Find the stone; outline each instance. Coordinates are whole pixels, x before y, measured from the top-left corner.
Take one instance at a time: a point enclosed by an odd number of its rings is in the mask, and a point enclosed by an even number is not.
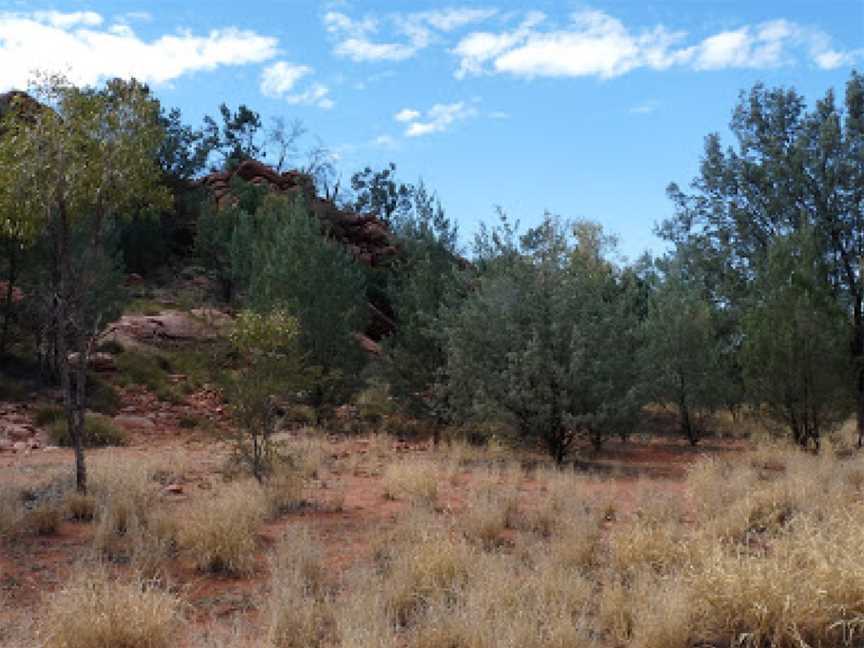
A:
[[[22,441],[21,441],[14,443],[13,448],[16,452],[22,452],[27,450],[28,448],[28,444]]]
[[[184,491],[182,485],[173,483],[166,486],[163,490],[166,494],[170,494],[177,495],[182,494]]]

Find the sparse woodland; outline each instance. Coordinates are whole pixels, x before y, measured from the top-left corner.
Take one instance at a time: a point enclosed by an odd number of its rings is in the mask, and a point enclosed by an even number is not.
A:
[[[629,261],[618,255],[616,237],[596,222],[548,214],[527,230],[502,212],[467,241],[432,188],[400,180],[396,165],[358,170],[343,187],[325,149],[307,145],[305,128],[276,119],[269,129],[254,110],[242,105],[192,127],[137,81],[114,80],[99,88],[77,88],[58,76],[39,78],[28,93],[0,94],[0,646],[63,648],[206,646],[489,648],[597,646],[638,648],[864,646],[864,344],[864,76],[853,71],[841,98],[829,92],[811,107],[794,89],[756,86],[741,93],[731,121],[732,142],[708,134],[698,174],[685,188],[670,184],[671,217],[656,226],[668,252]]]

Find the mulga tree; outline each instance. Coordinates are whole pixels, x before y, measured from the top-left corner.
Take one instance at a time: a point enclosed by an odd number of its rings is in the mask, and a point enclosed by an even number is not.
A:
[[[79,281],[79,269],[87,267],[102,254],[104,233],[113,219],[123,216],[132,206],[168,207],[170,197],[160,184],[161,174],[156,160],[163,137],[157,104],[143,86],[134,81],[112,80],[102,89],[78,88],[57,77],[45,77],[36,84],[33,94],[47,107],[28,120],[12,120],[0,140],[0,186],[10,183],[25,187],[22,209],[50,239],[56,274],[51,309],[67,425],[75,452],[77,487],[86,492],[86,470],[82,443],[87,359],[100,325],[107,323],[97,315],[94,321],[85,316],[90,301],[85,282]],[[81,247],[75,245],[75,237],[81,237]]]
[[[459,273],[465,264],[459,253],[457,226],[448,219],[440,202],[421,181],[412,195],[413,210],[400,219],[393,229],[399,240],[401,253],[392,276],[389,298],[393,305],[397,324],[396,332],[384,341],[385,356],[384,367],[386,377],[394,393],[413,414],[441,421],[445,414],[445,406],[439,397],[443,394],[436,387],[441,380],[446,360],[445,340],[439,320],[442,308],[450,306],[461,294]]]
[[[681,433],[693,446],[698,443],[708,417],[723,401],[724,389],[723,384],[727,377],[724,371],[723,352],[712,307],[702,293],[700,287],[679,262],[673,259],[667,263],[664,271],[650,298],[647,317],[643,323],[642,340],[639,357],[642,368],[642,382],[646,397],[654,402],[674,406],[677,411]]]
[[[759,83],[741,96],[730,125],[736,144],[724,149],[718,133],[707,136],[701,169],[688,194],[673,184],[668,188],[678,213],[661,227],[660,233],[680,247],[700,250],[706,273],[711,277],[715,292],[711,299],[738,314],[750,299],[775,241],[801,231],[812,230],[819,257],[824,260],[834,302],[845,314],[848,335],[837,339],[838,347],[848,355],[855,371],[846,375],[855,391],[859,445],[864,442],[864,210],[864,76],[854,71],[846,85],[845,102],[839,107],[832,90],[809,113],[804,98],[793,89],[780,88],[768,89]]]
[[[284,308],[299,320],[301,331],[300,337],[310,375],[312,404],[317,408],[334,400],[355,378],[365,360],[355,335],[365,329],[367,312],[364,275],[354,260],[339,243],[330,239],[321,230],[320,222],[307,207],[302,197],[293,199],[271,195],[266,197],[256,214],[257,230],[246,249],[236,249],[232,263],[241,263],[240,257],[253,259],[248,284],[249,305],[256,311],[265,312],[274,308]]]
[[[832,430],[854,411],[854,393],[850,379],[854,369],[844,345],[848,342],[848,325],[845,311],[834,298],[828,279],[828,268],[821,256],[812,231],[805,230],[773,241],[752,302],[744,318],[744,345],[742,354],[747,391],[757,407],[764,407],[770,416],[786,426],[794,440],[804,447],[811,444],[818,448],[821,436]]]
[[[631,425],[638,408],[636,363],[628,355],[636,328],[616,280],[614,267],[596,245],[605,240],[598,225],[579,224],[573,228],[548,215],[542,224],[518,238],[510,225],[482,232],[476,249],[480,275],[473,281],[467,296],[446,318],[448,398],[456,416],[463,419],[509,419],[524,437],[540,441],[557,462],[563,462],[576,439],[585,436],[598,446],[605,437]]]

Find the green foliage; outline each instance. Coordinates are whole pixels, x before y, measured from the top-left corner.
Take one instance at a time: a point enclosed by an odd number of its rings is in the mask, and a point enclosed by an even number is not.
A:
[[[443,415],[443,405],[433,389],[446,362],[445,338],[439,320],[441,310],[459,298],[461,286],[458,275],[460,260],[457,244],[458,235],[456,226],[447,218],[439,201],[421,183],[413,193],[413,210],[401,218],[395,227],[402,253],[389,287],[390,299],[394,307],[397,324],[396,333],[384,341],[385,354],[384,373],[394,392],[413,414],[439,417]]]
[[[88,409],[104,414],[113,415],[119,411],[121,404],[120,398],[113,386],[109,383],[93,375],[89,375],[87,379],[87,387],[86,400]]]
[[[172,367],[169,361],[161,355],[129,350],[117,357],[115,361],[119,374],[117,380],[119,384],[126,386],[134,384],[143,386],[152,392],[161,400],[168,402],[176,403],[182,400],[176,392],[169,376],[172,371]]]
[[[127,442],[127,438],[125,433],[111,422],[110,418],[96,414],[87,414],[84,419],[82,442],[85,447],[124,446]],[[68,426],[65,420],[59,419],[48,425],[48,433],[51,440],[54,445],[66,447],[73,445],[73,441],[68,431]]]
[[[354,261],[340,245],[322,235],[318,221],[307,209],[300,197],[292,203],[282,198],[270,195],[258,211],[259,229],[253,243],[245,254],[254,260],[250,280],[249,297],[252,308],[259,312],[267,312],[275,308],[283,309],[296,317],[300,325],[300,344],[306,356],[306,366],[314,377],[311,392],[312,401],[316,407],[333,400],[342,393],[363,362],[362,353],[353,335],[363,330],[366,319],[365,284],[363,274]]]
[[[233,114],[225,103],[219,105],[219,110],[222,121],[221,129],[214,119],[209,116],[205,117],[204,139],[212,149],[216,150],[222,157],[221,164],[224,169],[233,169],[244,161],[251,159],[260,159],[264,154],[263,147],[259,140],[258,135],[262,126],[260,115],[242,103]]]
[[[582,434],[598,445],[610,434],[624,434],[632,425],[640,404],[636,388],[638,373],[631,354],[635,350],[637,329],[628,295],[619,282],[616,269],[605,258],[601,244],[607,244],[598,225],[581,223],[567,227],[551,216],[516,242],[514,229],[507,226],[480,238],[479,252],[485,266],[465,301],[449,315],[447,323],[447,392],[450,405],[461,420],[509,420],[517,426],[523,436],[542,441],[555,460],[563,461],[574,440]]]
[[[298,321],[283,310],[276,309],[265,314],[248,311],[240,312],[230,339],[242,358],[243,364],[229,384],[227,391],[236,422],[243,431],[236,445],[238,457],[248,462],[254,474],[260,481],[272,467],[277,457],[269,438],[275,429],[277,401],[291,400],[292,394],[307,388],[306,378],[302,363],[303,356],[299,347],[300,329]]]
[[[852,369],[846,347],[848,332],[845,314],[833,298],[819,251],[810,232],[804,231],[775,241],[772,245],[765,270],[760,276],[759,291],[745,317],[743,358],[747,388],[756,405],[764,405],[771,416],[787,426],[796,442],[805,445],[812,442],[818,447],[821,435],[833,430],[848,417],[854,407],[851,376]]]
[[[355,194],[352,207],[357,212],[374,214],[387,223],[393,223],[408,214],[411,209],[412,195],[414,190],[412,186],[396,181],[396,165],[392,162],[377,172],[369,166],[351,176],[351,186]]]
[[[845,351],[855,371],[844,374],[856,393],[859,439],[864,444],[864,218],[860,189],[864,176],[864,76],[854,71],[847,83],[844,106],[838,106],[832,89],[808,112],[804,98],[791,88],[768,89],[759,83],[741,96],[730,126],[737,143],[734,148],[724,149],[717,133],[707,137],[701,171],[688,195],[673,183],[667,191],[676,204],[676,216],[663,224],[658,233],[673,243],[705,278],[710,300],[723,306],[730,339],[739,334],[746,318],[752,335],[761,328],[765,336],[770,336],[767,321],[781,325],[779,313],[770,317],[771,307],[759,299],[766,290],[778,300],[806,312],[806,299],[815,299],[813,291],[803,302],[793,298],[781,285],[789,278],[773,271],[770,254],[777,254],[775,244],[800,235],[809,236],[823,265],[817,285],[825,286],[837,310],[844,313],[848,335],[834,335],[835,324],[828,327],[838,351]],[[747,316],[747,311],[754,303],[760,312]],[[749,346],[766,347],[768,337]],[[790,373],[797,373],[799,366],[789,366]]]
[[[682,434],[693,444],[697,443],[704,427],[705,420],[722,401],[723,383],[727,377],[722,370],[722,352],[711,306],[677,264],[673,261],[652,296],[642,332],[644,343],[640,350],[639,360],[643,371],[643,383],[646,396],[654,402],[673,405],[677,408]]]

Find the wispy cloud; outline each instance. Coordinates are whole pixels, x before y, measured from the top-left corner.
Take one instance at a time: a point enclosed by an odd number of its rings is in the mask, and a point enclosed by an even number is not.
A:
[[[616,18],[602,11],[588,9],[572,13],[565,28],[541,29],[548,22],[542,14],[530,13],[514,28],[497,32],[480,31],[465,35],[452,51],[458,58],[457,78],[481,74],[506,74],[523,77],[571,77],[594,76],[607,79],[619,76],[640,68],[663,70],[676,66],[700,70],[739,68],[765,69],[790,64],[803,58],[824,69],[831,69],[864,58],[864,50],[844,51],[833,48],[830,37],[821,31],[785,20],[777,20],[712,34],[693,44],[687,44],[687,32],[672,30],[663,25],[637,30],[629,28]]]
[[[313,68],[305,65],[294,64],[286,61],[279,61],[263,69],[260,80],[260,91],[266,96],[284,99],[288,104],[313,105],[325,109],[330,109],[336,104],[329,96],[329,87],[319,82],[314,83],[302,90],[296,90],[297,83],[314,72]]]
[[[420,118],[421,114],[419,111],[412,109],[408,108],[404,108],[394,115],[394,119],[399,122],[409,122],[414,121]]]
[[[633,114],[649,114],[654,112],[658,109],[660,104],[657,100],[651,99],[636,105],[630,108],[629,112]]]
[[[110,77],[135,77],[142,81],[153,83],[165,83],[192,72],[267,61],[278,55],[277,39],[234,27],[212,30],[203,36],[187,31],[180,31],[147,41],[138,36],[128,24],[114,23],[106,26],[104,18],[95,12],[80,12],[66,13],[51,11],[27,13],[0,12],[0,89],[25,86],[35,70],[65,72],[75,84],[93,84]]]
[[[406,124],[405,137],[418,137],[446,131],[454,124],[476,116],[477,112],[476,108],[464,102],[456,102],[448,104],[436,104],[424,113],[410,109],[403,109],[394,116],[395,120]]]
[[[334,54],[357,62],[386,61],[396,62],[411,58],[438,40],[441,34],[451,32],[467,25],[488,19],[498,12],[494,9],[452,7],[443,9],[409,13],[391,13],[378,17],[370,15],[355,19],[340,11],[331,10],[324,14],[323,20],[326,30],[335,41]],[[387,27],[389,36],[381,38],[382,25]]]

